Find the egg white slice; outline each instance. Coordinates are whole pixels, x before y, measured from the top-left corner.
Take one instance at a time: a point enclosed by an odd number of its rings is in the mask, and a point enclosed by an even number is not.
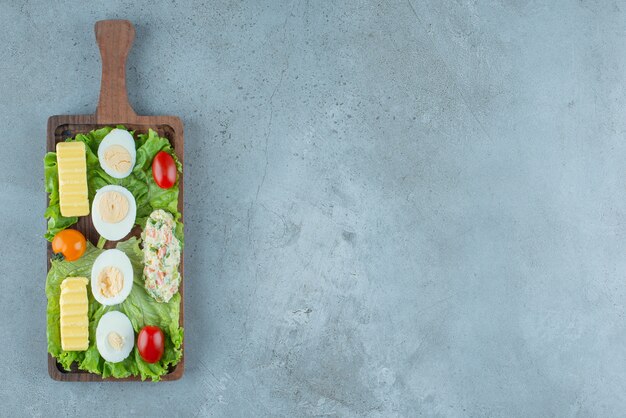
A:
[[[116,128],[104,137],[98,148],[98,156],[101,166],[107,174],[115,178],[125,178],[131,173],[135,165],[136,157],[135,140],[129,132],[125,130]],[[119,172],[108,165],[104,157],[108,148],[115,145],[119,145],[128,151],[131,157],[130,164],[130,168],[124,172]]]
[[[133,283],[133,268],[129,258],[124,252],[116,249],[110,249],[105,251],[96,258],[92,267],[91,274],[91,290],[94,297],[97,301],[103,305],[110,306],[122,303],[129,295],[132,289]],[[101,292],[101,287],[98,279],[101,271],[108,267],[115,267],[123,274],[123,286],[121,292],[112,297],[104,297]]]
[[[121,312],[115,311],[111,311],[104,314],[99,321],[96,330],[96,346],[101,356],[107,361],[114,363],[122,361],[128,357],[134,346],[134,331],[131,323],[128,317]],[[121,349],[114,348],[108,341],[108,337],[110,332],[115,332],[121,336],[123,341]]]
[[[116,241],[125,237],[131,230],[135,222],[136,214],[136,202],[133,195],[125,187],[114,185],[107,185],[98,190],[93,200],[91,214],[93,224],[99,234],[107,240]],[[112,191],[118,192],[128,199],[128,212],[124,218],[118,223],[111,223],[103,221],[100,211],[100,201],[104,193]]]

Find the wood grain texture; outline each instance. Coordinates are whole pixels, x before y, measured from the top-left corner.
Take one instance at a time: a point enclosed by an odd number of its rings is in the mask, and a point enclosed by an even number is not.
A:
[[[126,89],[125,74],[126,59],[134,38],[135,31],[132,24],[126,20],[107,20],[97,22],[95,26],[96,37],[102,57],[102,76],[100,96],[95,115],[61,115],[53,116],[48,119],[47,136],[47,151],[55,151],[56,143],[80,133],[85,133],[104,126],[121,124],[130,130],[134,130],[138,133],[144,133],[153,128],[159,135],[169,139],[180,161],[184,165],[184,138],[182,121],[176,116],[141,116],[136,114],[129,103]],[[67,381],[142,381],[138,376],[121,379],[108,378],[104,380],[98,375],[78,370],[75,366],[72,371],[67,372],[60,367],[55,358],[48,354],[48,372],[54,380]],[[93,226],[90,216],[80,217],[74,228],[82,232],[91,243],[95,245],[99,239],[99,235]],[[178,380],[183,376],[185,359],[183,342],[183,357],[178,365],[174,366],[169,373],[162,377],[162,381]],[[182,279],[180,287],[181,300],[179,324],[184,328],[184,253],[181,252],[180,272]],[[182,215],[181,221],[184,221],[184,174],[179,177],[179,195],[178,208]],[[140,235],[141,229],[136,226],[123,240]],[[47,269],[50,269],[51,246],[48,242],[47,261]],[[117,242],[107,242],[106,248],[113,248]]]

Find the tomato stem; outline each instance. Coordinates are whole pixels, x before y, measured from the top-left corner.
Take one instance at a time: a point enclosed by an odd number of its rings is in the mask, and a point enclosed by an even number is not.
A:
[[[52,255],[51,259],[54,261],[63,261],[65,258],[62,253],[56,253]]]

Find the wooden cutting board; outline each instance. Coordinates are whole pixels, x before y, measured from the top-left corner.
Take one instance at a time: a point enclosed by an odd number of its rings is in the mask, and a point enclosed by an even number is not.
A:
[[[56,143],[80,133],[85,133],[101,127],[122,124],[128,129],[146,134],[149,128],[154,130],[161,136],[169,139],[179,160],[184,165],[184,150],[183,125],[180,119],[174,116],[140,116],[135,113],[128,101],[126,86],[126,62],[135,34],[134,26],[128,20],[105,20],[95,23],[95,32],[102,59],[102,76],[99,100],[95,114],[85,115],[61,115],[53,116],[48,119],[47,138],[47,151],[55,151]],[[48,368],[50,376],[55,380],[64,381],[140,381],[140,377],[132,377],[124,379],[103,379],[98,375],[81,371],[76,368],[69,372],[65,371],[49,353],[48,355]],[[93,226],[90,216],[80,217],[74,228],[82,232],[91,243],[95,245],[99,239],[99,235]],[[166,375],[162,377],[163,382],[180,379],[184,373],[184,353],[181,361]],[[179,289],[181,294],[180,327],[184,327],[184,256],[181,252],[180,274],[183,278]],[[178,208],[184,219],[184,178],[182,174],[179,178],[179,197]],[[139,237],[141,230],[136,226],[124,240],[134,236]],[[52,250],[49,242],[47,255],[49,271]],[[107,242],[106,248],[113,248],[117,242]]]

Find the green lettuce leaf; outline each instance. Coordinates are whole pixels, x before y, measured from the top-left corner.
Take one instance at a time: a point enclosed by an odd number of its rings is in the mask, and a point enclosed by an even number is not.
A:
[[[160,209],[166,210],[172,214],[177,224],[174,233],[181,243],[181,247],[184,243],[183,226],[180,220],[181,214],[178,210],[179,179],[182,174],[182,165],[178,159],[168,139],[161,137],[154,131],[150,129],[147,134],[141,134],[137,135],[137,143],[138,145],[136,162],[133,172],[133,176],[148,186],[147,195],[148,202],[146,206],[152,210],[141,212],[138,210],[136,223],[144,226],[147,218],[153,210]],[[177,166],[177,170],[179,174],[176,182],[173,187],[166,189],[160,188],[153,179],[151,165],[156,154],[161,151],[166,152],[172,156]]]
[[[78,217],[63,217],[60,212],[58,181],[58,171],[56,153],[49,152],[45,155],[44,160],[45,188],[50,200],[49,205],[44,214],[48,221],[48,227],[45,238],[51,241],[56,233],[74,224],[78,221]]]
[[[133,237],[127,241],[118,243],[117,248],[127,254],[133,266],[134,274],[134,283],[130,295],[123,303],[113,306],[103,306],[94,299],[92,294],[88,289],[89,309],[89,348],[83,352],[68,352],[62,350],[60,335],[60,312],[59,299],[61,282],[68,277],[78,276],[90,278],[92,265],[98,255],[103,252],[88,242],[88,247],[84,255],[74,262],[54,260],[47,277],[45,290],[48,300],[47,319],[48,352],[57,359],[64,369],[70,370],[72,363],[76,362],[79,369],[98,374],[104,378],[109,377],[122,378],[130,376],[140,376],[142,380],[149,378],[156,381],[169,371],[170,366],[178,364],[182,357],[183,329],[179,326],[180,304],[180,294],[178,293],[167,303],[158,303],[148,295],[143,286],[143,255],[139,246],[139,240]],[[140,356],[136,346],[127,359],[118,363],[107,362],[101,357],[97,349],[95,339],[96,327],[102,315],[111,310],[117,310],[126,314],[129,318],[136,334],[144,325],[155,325],[161,328],[166,337],[164,353],[160,361],[153,364],[146,363]]]

